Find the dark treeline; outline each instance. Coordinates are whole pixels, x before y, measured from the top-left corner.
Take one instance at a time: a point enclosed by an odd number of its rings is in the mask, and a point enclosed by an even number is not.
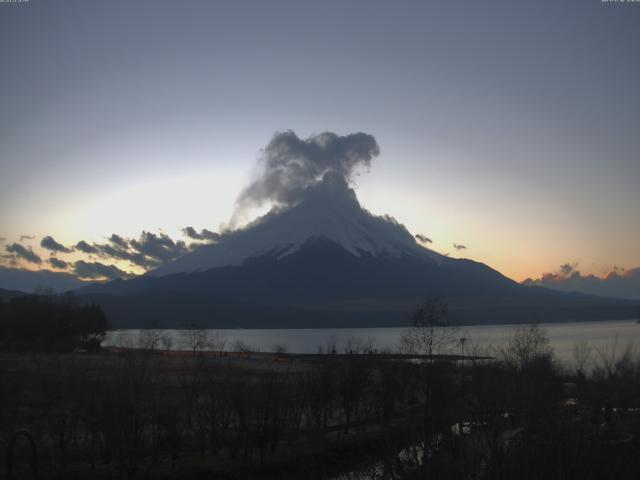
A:
[[[109,325],[106,315],[97,304],[77,305],[72,296],[57,296],[44,294],[15,296],[6,301],[0,299],[0,349],[7,351],[55,351],[62,352],[77,349],[95,350],[99,348]]]
[[[640,418],[634,409],[640,408],[640,362],[631,350],[600,358],[587,372],[580,363],[571,372],[555,362],[543,331],[534,327],[519,329],[507,346],[494,352],[495,360],[462,363],[434,361],[421,362],[387,361],[352,342],[349,355],[306,363],[192,355],[176,356],[144,352],[113,354],[5,354],[0,357],[0,446],[7,451],[0,455],[2,474],[10,469],[15,478],[31,478],[35,468],[40,479],[95,478],[192,478],[225,479],[272,478],[406,479],[421,478],[462,479],[565,479],[636,478],[640,463],[638,443],[630,434],[640,433]]]

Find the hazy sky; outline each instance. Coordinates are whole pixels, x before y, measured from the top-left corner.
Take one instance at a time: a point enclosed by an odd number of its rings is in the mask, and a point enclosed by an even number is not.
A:
[[[459,256],[452,243],[465,244],[464,256],[482,261],[518,280],[555,269],[564,262],[579,262],[582,271],[603,274],[615,265],[630,268],[640,266],[640,3],[604,3],[599,0],[561,1],[334,1],[96,1],[32,0],[21,3],[0,3],[0,234],[6,244],[28,234],[36,237],[23,243],[38,251],[40,238],[48,234],[64,244],[99,241],[114,233],[127,236],[160,229],[177,238],[185,225],[214,230],[229,219],[238,193],[249,182],[256,159],[275,131],[292,129],[302,137],[327,130],[342,134],[361,131],[374,135],[382,149],[368,173],[357,179],[360,202],[375,213],[390,213],[414,232],[432,237],[434,250]]]

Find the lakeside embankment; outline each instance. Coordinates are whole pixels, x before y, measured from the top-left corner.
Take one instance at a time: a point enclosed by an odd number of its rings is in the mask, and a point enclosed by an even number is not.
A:
[[[290,353],[317,353],[319,348],[327,351],[333,348],[338,352],[344,352],[349,343],[368,343],[379,352],[392,352],[398,349],[403,334],[407,332],[409,328],[402,328],[286,329],[226,329],[205,330],[209,336],[222,336],[228,349],[237,344],[260,352],[283,351]],[[634,320],[619,320],[615,321],[591,321],[579,322],[543,323],[538,325],[544,328],[557,358],[568,365],[574,361],[574,349],[578,344],[587,343],[595,355],[625,348],[629,342],[640,344],[640,325]],[[506,325],[482,325],[467,327],[456,327],[455,335],[458,340],[465,339],[465,344],[456,346],[453,353],[470,353],[477,349],[484,350],[490,347],[500,347],[508,342],[516,329],[523,326],[515,323]],[[110,330],[103,341],[103,346],[141,347],[147,340],[148,330]],[[168,339],[168,349],[189,350],[192,339],[188,330],[174,329],[154,330],[160,339]]]

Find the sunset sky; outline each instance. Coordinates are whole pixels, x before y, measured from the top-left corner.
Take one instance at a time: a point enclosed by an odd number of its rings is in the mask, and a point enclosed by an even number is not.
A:
[[[111,234],[137,238],[143,230],[184,240],[183,227],[217,231],[229,221],[238,195],[251,179],[260,151],[276,132],[291,129],[301,137],[326,131],[339,133],[366,132],[376,138],[382,152],[356,180],[359,201],[374,214],[390,214],[414,233],[431,237],[433,250],[484,262],[518,281],[557,270],[562,263],[578,263],[583,272],[604,275],[616,267],[640,267],[640,3],[611,3],[598,0],[515,2],[268,1],[32,1],[0,4],[0,248],[5,266],[12,261],[6,247],[17,242],[46,259],[50,254],[39,245],[45,235],[68,247],[80,241],[104,243]],[[46,262],[39,265],[17,259],[20,267],[51,268]],[[69,260],[82,258],[79,251],[58,255]],[[122,270],[135,270],[121,261]],[[454,243],[468,247],[456,251]]]

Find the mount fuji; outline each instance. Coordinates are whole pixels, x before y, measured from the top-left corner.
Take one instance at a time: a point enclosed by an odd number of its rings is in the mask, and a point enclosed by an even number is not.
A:
[[[190,324],[224,328],[247,328],[393,326],[406,324],[411,311],[419,301],[432,294],[444,295],[449,301],[451,320],[461,323],[502,323],[597,318],[623,318],[635,311],[632,305],[624,301],[557,292],[537,287],[523,286],[485,265],[471,260],[450,258],[423,247],[405,227],[390,217],[373,215],[360,205],[353,190],[340,183],[321,181],[306,190],[303,199],[292,206],[274,209],[243,228],[222,234],[218,243],[203,246],[138,278],[85,287],[77,294],[102,304],[116,327],[162,326],[175,327]]]
[[[153,271],[149,275],[155,277],[178,273],[192,273],[225,266],[238,266],[250,260],[266,256],[281,260],[304,249],[312,242],[325,241],[343,249],[354,257],[395,258],[409,257],[437,264],[442,264],[443,256],[419,246],[413,236],[405,227],[389,217],[374,216],[361,207],[353,190],[326,184],[321,184],[308,190],[303,201],[291,208],[273,211],[243,228],[224,235],[218,244],[201,246],[195,251]]]

